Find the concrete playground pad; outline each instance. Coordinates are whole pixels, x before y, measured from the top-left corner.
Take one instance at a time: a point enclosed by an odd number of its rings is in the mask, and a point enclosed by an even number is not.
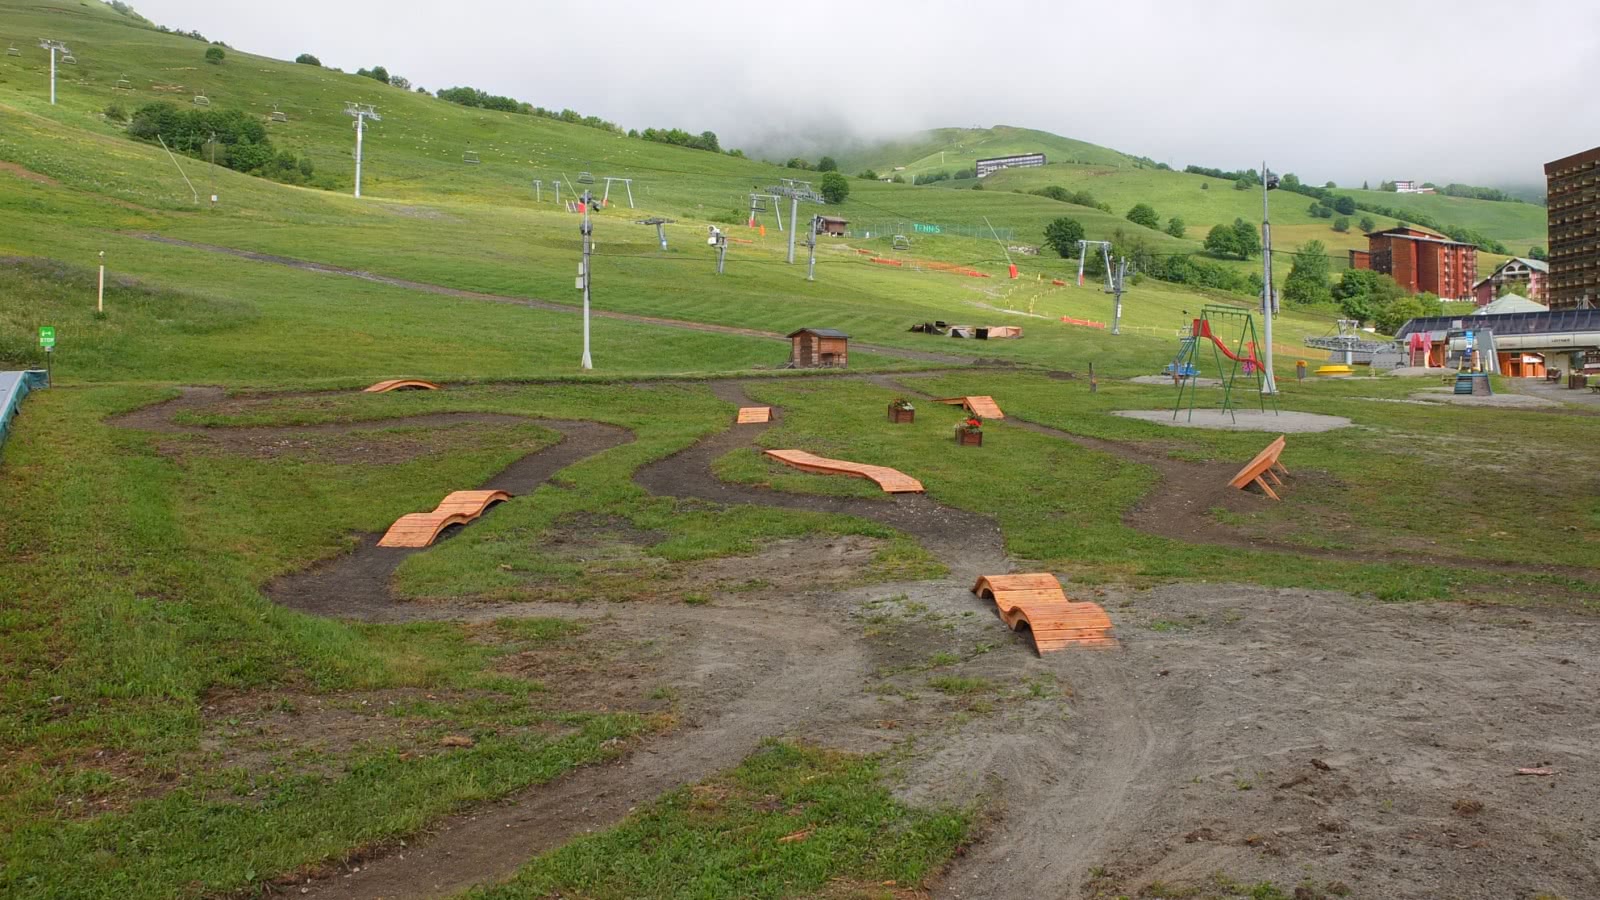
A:
[[[1284,410],[1280,412],[1253,410],[1238,410],[1231,415],[1217,408],[1196,409],[1191,412],[1186,409],[1180,410],[1175,419],[1172,410],[1129,410],[1113,411],[1113,415],[1175,427],[1284,433],[1309,433],[1329,431],[1351,426],[1351,420],[1342,417]]]
[[[1172,386],[1176,383],[1171,376],[1163,375],[1142,375],[1130,378],[1129,381],[1133,383]],[[1221,387],[1222,379],[1202,377],[1197,377],[1190,380],[1194,385],[1200,387]]]
[[[1522,394],[1510,394],[1502,393],[1488,396],[1472,395],[1455,395],[1447,389],[1441,389],[1414,393],[1410,395],[1412,399],[1428,403],[1518,409],[1554,408],[1562,406],[1559,402],[1539,397]]]

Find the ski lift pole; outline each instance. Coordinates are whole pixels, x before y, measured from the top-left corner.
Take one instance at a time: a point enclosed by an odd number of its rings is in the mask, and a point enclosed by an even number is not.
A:
[[[581,369],[592,370],[590,320],[592,227],[589,214],[591,198],[589,191],[585,191],[581,197],[583,208],[583,218],[580,228],[582,239],[582,256],[580,284],[583,292],[583,348],[581,360]]]
[[[817,215],[813,217],[807,243],[809,252],[807,281],[815,281],[814,277],[816,257],[816,236],[821,224],[821,216]]]

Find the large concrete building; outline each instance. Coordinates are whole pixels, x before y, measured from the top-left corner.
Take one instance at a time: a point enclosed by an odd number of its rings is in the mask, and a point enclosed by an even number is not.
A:
[[[1413,293],[1429,292],[1448,300],[1472,300],[1477,279],[1477,247],[1408,225],[1366,234],[1370,246],[1367,251],[1350,250],[1350,266],[1354,269],[1368,269],[1389,275],[1403,287]]]
[[[1600,147],[1545,164],[1548,192],[1549,284],[1548,301],[1552,310],[1600,308]]]

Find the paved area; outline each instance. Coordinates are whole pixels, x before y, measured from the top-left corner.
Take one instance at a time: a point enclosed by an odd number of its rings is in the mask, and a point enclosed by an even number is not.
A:
[[[1219,409],[1212,409],[1180,410],[1175,419],[1171,410],[1125,410],[1112,412],[1117,416],[1141,420],[1172,427],[1281,433],[1308,433],[1329,431],[1353,425],[1350,418],[1284,410],[1279,412],[1252,410],[1239,410],[1231,415]]]

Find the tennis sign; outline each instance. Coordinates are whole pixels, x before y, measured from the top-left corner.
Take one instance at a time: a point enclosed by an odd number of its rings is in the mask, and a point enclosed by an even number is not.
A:
[[[41,326],[39,329],[39,346],[47,352],[51,352],[56,342],[55,328],[52,326]]]

